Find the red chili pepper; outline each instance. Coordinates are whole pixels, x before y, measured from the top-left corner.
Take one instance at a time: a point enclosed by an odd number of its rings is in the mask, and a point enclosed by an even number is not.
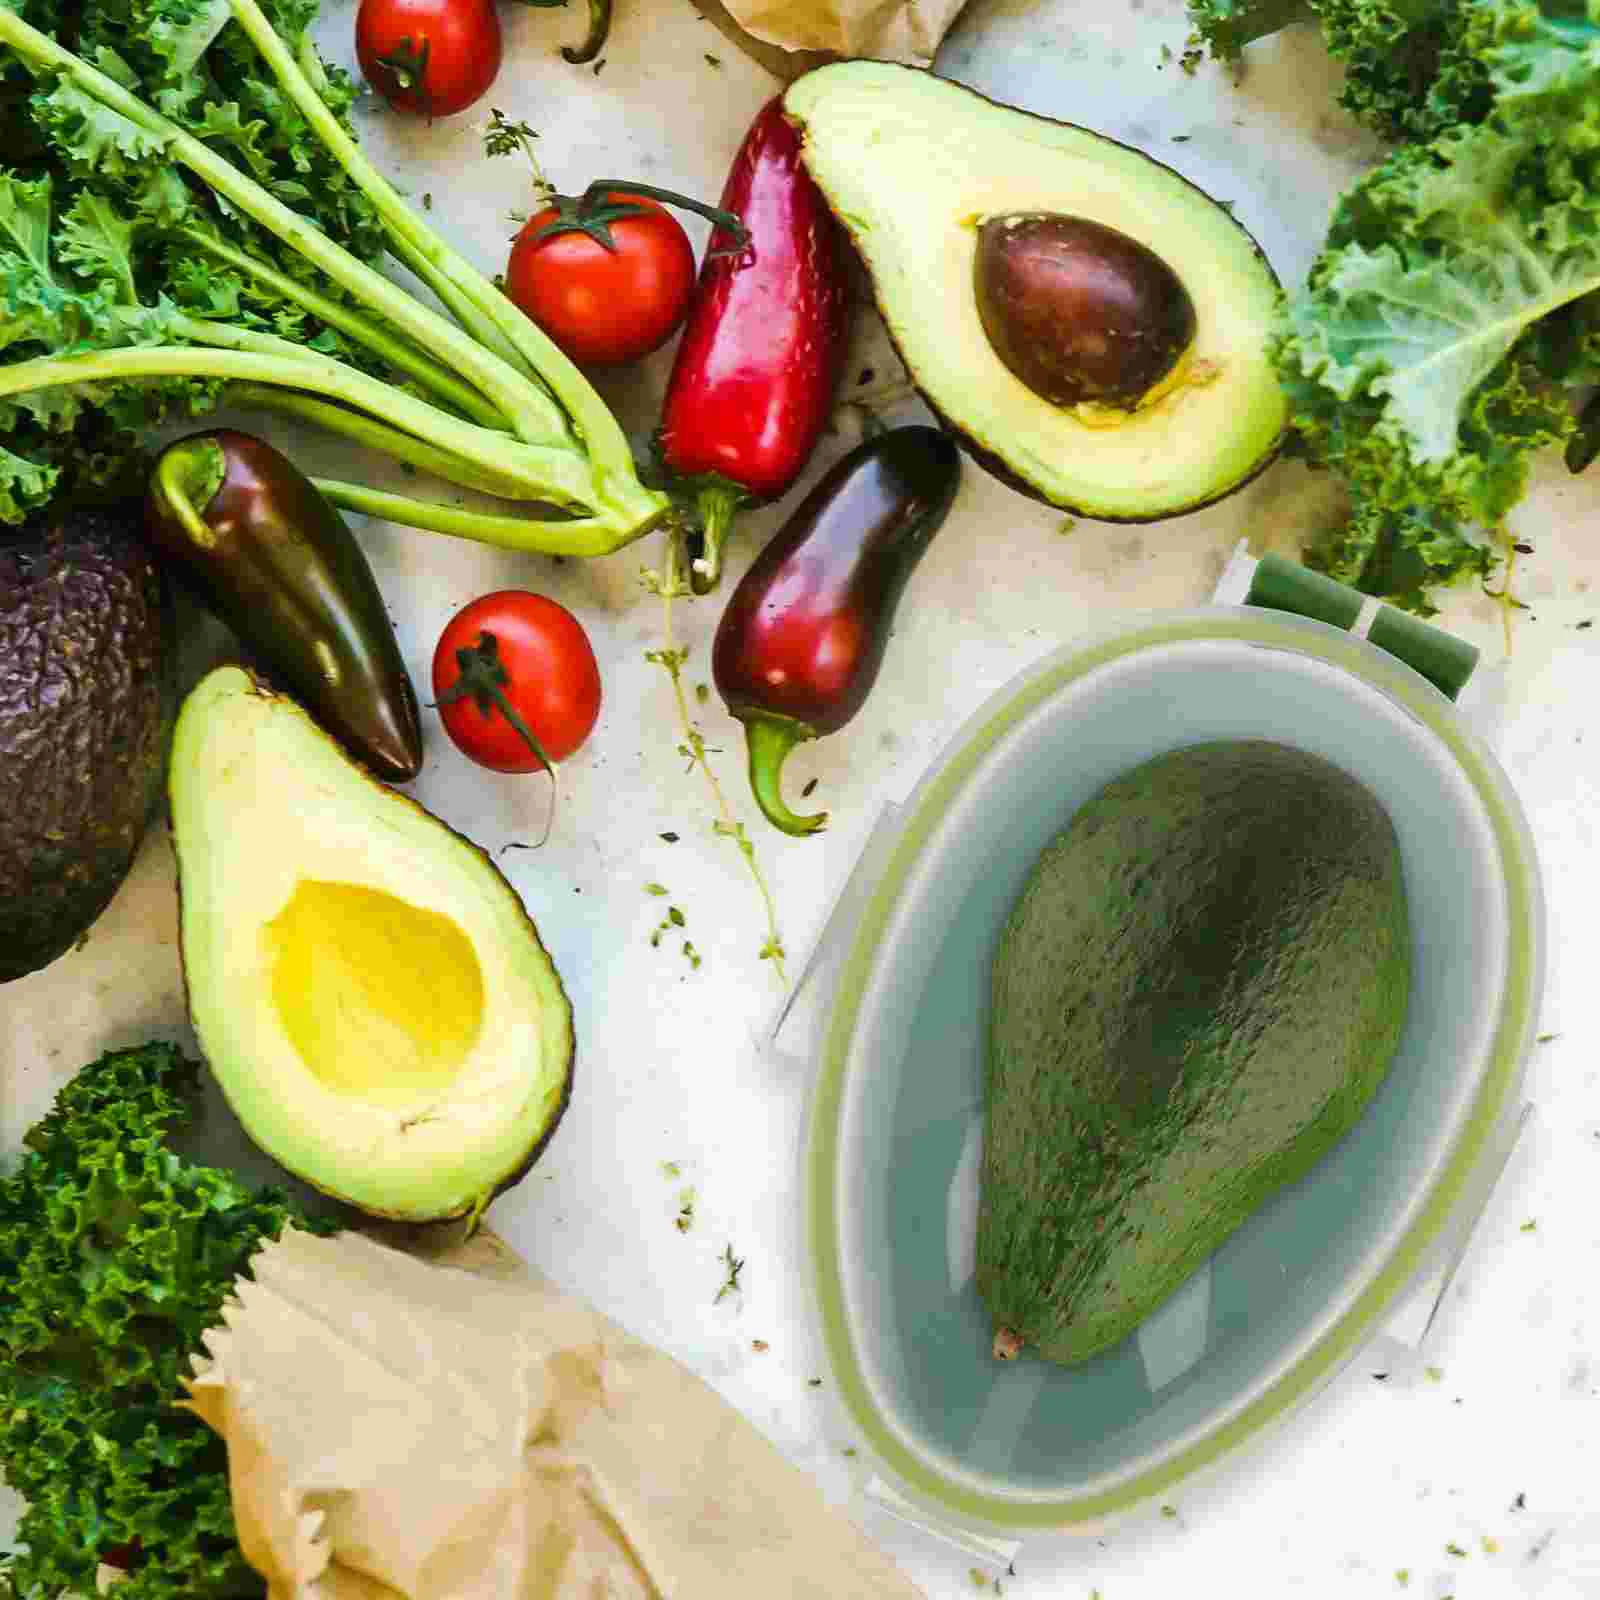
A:
[[[800,159],[800,135],[783,115],[780,96],[769,102],[754,121],[732,165],[719,205],[745,223],[751,237],[741,250],[721,229],[714,233],[701,271],[667,390],[657,448],[680,494],[693,505],[703,544],[691,566],[691,583],[698,594],[714,590],[720,576],[722,547],[732,516],[741,507],[777,499],[795,482],[824,430],[843,365],[849,327],[849,257],[842,233]]]

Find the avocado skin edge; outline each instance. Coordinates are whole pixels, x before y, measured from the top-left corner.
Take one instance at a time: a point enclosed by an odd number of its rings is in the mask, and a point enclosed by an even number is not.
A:
[[[171,588],[140,538],[142,512],[138,500],[70,506],[0,539],[0,985],[46,967],[81,942],[124,882],[160,803],[176,706],[175,621]]]
[[[250,1140],[266,1170],[275,1169],[333,1202],[334,1207],[321,1213],[347,1226],[363,1226],[358,1219],[396,1224],[402,1231],[394,1236],[398,1242],[434,1234],[436,1226],[467,1218],[475,1229],[477,1219],[493,1199],[519,1184],[541,1157],[570,1105],[576,1068],[577,1030],[569,1027],[569,1043],[559,1099],[537,1139],[514,1167],[491,1181],[475,1199],[458,1208],[435,1215],[390,1212],[371,1206],[359,1206],[309,1173],[287,1168]],[[256,670],[241,663],[233,663],[250,680],[252,692],[268,700],[285,700],[306,715],[362,780],[416,810],[483,859],[494,875],[507,882],[528,932],[547,965],[570,1016],[571,1002],[560,973],[514,888],[495,865],[488,852],[410,796],[382,782],[307,714],[297,701],[271,687]],[[230,1139],[229,1124],[248,1140],[248,1131],[207,1061],[207,1078],[217,1091],[216,1099],[226,1111],[214,1136],[220,1141]],[[182,870],[175,830],[168,829],[174,861],[174,884],[181,928],[183,912]],[[186,1012],[193,1014],[187,961],[181,934],[178,945]]]
[[[1228,741],[1176,750],[1117,778],[1079,810],[1037,862],[1003,932],[994,970],[978,1244],[978,1290],[997,1327],[996,1355],[1015,1354],[1017,1341],[1056,1363],[1075,1364],[1121,1342],[1273,1195],[1306,1175],[1358,1120],[1386,1074],[1404,1025],[1410,982],[1410,941],[1397,841],[1387,815],[1366,788],[1321,758],[1264,741]]]
[[[977,441],[924,390],[895,333],[876,280],[863,264],[863,271],[886,334],[917,395],[962,448],[984,471],[1035,503],[1091,520],[1112,524],[1140,525],[1165,521],[1205,509],[1244,489],[1277,460],[1291,431],[1287,414],[1276,438],[1246,473],[1232,482],[1185,504],[1152,513],[1112,513],[1050,498],[1016,472],[1000,457]],[[1145,151],[1080,124],[1050,117],[1004,102],[954,80],[945,80],[952,88],[1003,111],[1081,132],[1096,140],[1128,151],[1166,172],[1216,206],[1218,202],[1210,194],[1178,170]],[[1280,280],[1260,244],[1230,210],[1227,217],[1248,242],[1253,253],[1283,297]],[[811,171],[806,155],[809,129],[804,120],[789,114],[785,103],[785,114],[800,134],[802,163]],[[901,63],[874,61],[874,67],[922,75],[930,70]],[[835,216],[855,248],[856,230],[847,218]],[[828,194],[818,181],[825,200]],[[826,70],[826,64],[812,70]]]

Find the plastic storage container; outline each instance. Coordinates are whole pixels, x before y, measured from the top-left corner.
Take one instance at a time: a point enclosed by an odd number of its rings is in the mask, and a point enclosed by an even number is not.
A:
[[[882,818],[770,1040],[772,1050],[809,1059],[816,1073],[803,1158],[812,1295],[836,1390],[866,1451],[871,1499],[972,1554],[1004,1562],[1027,1530],[1093,1531],[1215,1463],[1289,1415],[1380,1334],[1416,1347],[1527,1114],[1519,1093],[1542,985],[1542,906],[1532,839],[1503,771],[1453,702],[1477,660],[1470,645],[1276,558],[1257,564],[1240,554],[1218,590],[1247,602],[1137,618],[1057,652],[1003,689],[967,722],[907,800]],[[1362,779],[1387,807],[1400,837],[1414,940],[1413,991],[1403,1040],[1386,1082],[1358,1125],[1304,1181],[1274,1198],[1123,1346],[1070,1370],[1031,1356],[1000,1364],[973,1280],[988,979],[1001,926],[1037,854],[1079,805],[1115,775],[1169,748],[1220,738],[1271,738],[1321,754]]]

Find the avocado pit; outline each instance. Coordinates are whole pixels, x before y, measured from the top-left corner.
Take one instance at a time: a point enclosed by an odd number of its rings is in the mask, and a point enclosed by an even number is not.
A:
[[[1087,218],[1053,213],[1008,213],[987,218],[979,226],[973,285],[980,321],[995,354],[1020,382],[1051,404],[1066,407],[1088,404],[1132,412],[1174,374],[1198,327],[1194,304],[1181,279],[1161,257],[1120,230]]]

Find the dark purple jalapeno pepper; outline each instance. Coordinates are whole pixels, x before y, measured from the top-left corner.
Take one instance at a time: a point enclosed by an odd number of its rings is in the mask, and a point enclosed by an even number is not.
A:
[[[218,428],[177,441],[163,452],[152,474],[147,503],[147,531],[156,547],[293,696],[378,776],[392,782],[410,781],[420,770],[422,754],[419,707],[379,590],[363,553],[339,513],[292,462],[258,437]]]
[[[730,711],[745,724],[752,789],[763,812],[774,827],[800,837],[823,828],[827,815],[799,816],[789,810],[780,793],[782,764],[796,744],[839,730],[860,710],[879,671],[897,602],[914,568],[950,509],[960,480],[959,452],[954,442],[937,428],[908,425],[869,438],[833,466],[754,562],[728,602],[713,645],[714,680]]]

